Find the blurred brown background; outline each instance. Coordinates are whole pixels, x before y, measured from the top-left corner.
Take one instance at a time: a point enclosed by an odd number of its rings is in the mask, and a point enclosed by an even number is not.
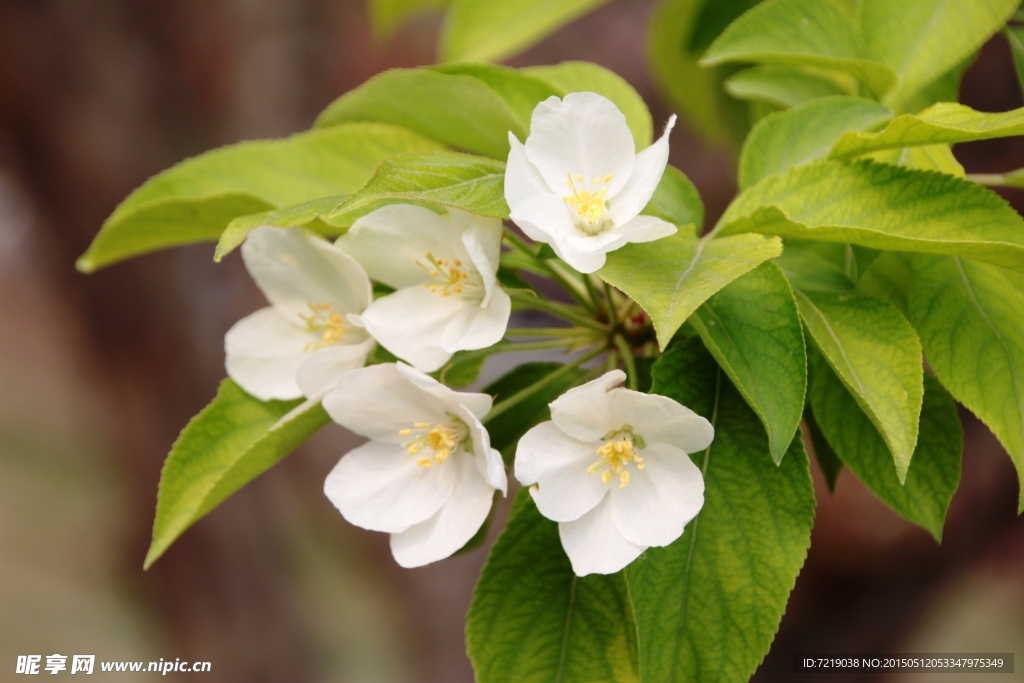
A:
[[[413,572],[401,570],[391,561],[385,537],[346,524],[321,494],[322,478],[353,441],[339,428],[332,428],[196,525],[147,573],[141,572],[162,461],[178,431],[212,396],[223,374],[222,335],[234,321],[263,304],[236,257],[215,266],[210,245],[143,257],[87,277],[75,273],[73,263],[115,205],[148,176],[187,156],[243,139],[282,136],[308,127],[327,102],[385,68],[434,62],[437,17],[418,18],[385,45],[373,43],[363,0],[0,0],[0,670],[7,681],[18,654],[96,654],[98,660],[210,660],[213,672],[190,677],[213,682],[309,681],[462,683],[473,680],[461,637],[463,620],[485,549]],[[793,652],[1014,651],[1024,672],[1024,523],[1015,516],[1016,482],[1009,460],[989,432],[965,412],[966,446],[961,489],[953,502],[942,547],[891,513],[846,472],[832,498],[822,485],[813,546],[773,649],[755,680],[789,680]],[[516,66],[585,58],[614,69],[642,91],[660,123],[670,113],[650,84],[643,47],[650,0],[616,0],[512,61]],[[714,219],[735,191],[731,152],[704,147],[694,133],[676,128],[671,159],[696,182]],[[964,100],[982,110],[1005,110],[1022,105],[1007,47],[996,38],[965,78]],[[956,151],[971,173],[1024,167],[1024,147],[1016,140],[967,145]],[[895,680],[855,674],[822,680]]]

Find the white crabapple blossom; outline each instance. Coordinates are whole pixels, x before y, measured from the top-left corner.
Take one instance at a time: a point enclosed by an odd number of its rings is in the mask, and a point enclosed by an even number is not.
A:
[[[420,206],[393,203],[358,219],[336,244],[356,259],[373,279],[398,290],[376,300],[357,320],[384,347],[419,370],[431,372],[441,368],[456,351],[487,348],[503,338],[511,311],[510,297],[498,285],[496,279],[502,234],[501,221],[450,208],[447,218]]]
[[[225,335],[226,367],[228,375],[249,394],[261,400],[307,398],[318,398],[335,386],[341,377],[350,370],[364,365],[374,343],[365,329],[351,323],[347,316],[364,312],[372,299],[371,283],[366,273],[354,259],[324,239],[300,229],[282,229],[265,226],[255,229],[240,248],[245,266],[271,305],[259,310],[236,323]]]
[[[354,370],[347,375],[344,382],[324,397],[323,406],[334,421],[371,440],[344,455],[325,481],[325,494],[349,522],[362,528],[391,533],[390,544],[395,559],[402,567],[417,567],[448,557],[470,540],[487,519],[495,491],[506,492],[507,482],[502,456],[490,446],[489,435],[480,421],[492,408],[492,398],[485,394],[454,391],[405,363],[387,363]]]
[[[530,133],[524,144],[509,132],[511,149],[507,164],[504,189],[512,220],[533,240],[550,244],[556,254],[579,272],[592,273],[604,266],[606,254],[630,242],[648,242],[676,233],[676,227],[660,219],[639,214],[651,198],[668,162],[668,137],[676,118],[671,117],[661,138],[637,155],[634,140],[622,112],[609,100],[595,93],[577,92],[560,99],[553,96],[537,105],[532,114]]]
[[[668,545],[681,536],[685,526],[703,507],[704,482],[700,471],[687,455],[706,449],[714,438],[714,429],[706,419],[667,397],[636,392],[620,386],[626,375],[615,369],[594,380],[570,390],[550,404],[552,419],[533,428],[519,440],[515,462],[515,476],[528,487],[540,513],[558,523],[561,542],[577,575],[615,573],[630,563],[648,547]]]

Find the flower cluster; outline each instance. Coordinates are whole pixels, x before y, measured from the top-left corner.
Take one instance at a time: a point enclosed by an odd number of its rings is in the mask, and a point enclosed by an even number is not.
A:
[[[344,456],[326,479],[325,494],[351,524],[390,534],[393,555],[400,565],[413,568],[451,556],[477,534],[489,515],[496,492],[507,493],[506,463],[492,444],[485,424],[552,380],[547,378],[494,406],[490,394],[453,391],[438,379],[459,351],[485,355],[508,347],[588,349],[564,366],[592,378],[550,403],[551,420],[530,429],[518,443],[513,472],[529,490],[542,514],[558,523],[562,542],[577,574],[617,572],[647,548],[672,543],[703,505],[703,477],[688,456],[707,447],[714,435],[710,423],[670,399],[625,388],[626,372],[585,367],[604,353],[608,368],[623,362],[635,376],[633,328],[621,321],[638,319],[632,302],[606,287],[602,299],[590,274],[603,266],[607,253],[627,243],[654,240],[674,233],[676,227],[641,213],[665,170],[672,119],[660,140],[638,154],[624,117],[611,101],[590,92],[540,102],[533,114],[530,136],[522,143],[512,135],[504,188],[512,220],[531,240],[549,244],[560,259],[547,259],[495,219],[450,208],[444,214],[413,204],[390,204],[359,218],[335,243],[301,229],[257,228],[242,246],[243,262],[271,305],[237,322],[225,337],[228,376],[255,398],[320,400],[331,419],[369,440]],[[498,278],[504,239],[539,272],[550,274],[592,309],[580,309],[501,287]],[[561,316],[578,327],[510,330],[513,301]],[[553,342],[512,343],[503,339],[534,334],[555,337]]]

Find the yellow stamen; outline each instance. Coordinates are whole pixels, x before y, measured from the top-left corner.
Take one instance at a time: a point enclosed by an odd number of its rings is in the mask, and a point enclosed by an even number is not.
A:
[[[316,351],[327,346],[341,343],[345,333],[345,323],[342,314],[333,310],[328,303],[313,303],[308,303],[311,313],[307,315],[300,314],[299,316],[305,323],[305,331],[312,333],[317,333],[321,335],[320,341],[306,343],[304,352]]]
[[[468,429],[464,423],[456,417],[449,415],[450,421],[431,425],[425,422],[415,422],[412,429],[408,428],[399,430],[398,434],[403,437],[416,435],[411,439],[402,443],[409,457],[416,456],[422,452],[429,452],[428,457],[421,457],[416,460],[416,464],[421,467],[430,467],[441,464],[447,460],[458,448],[467,446],[463,443],[468,437]]]
[[[622,428],[608,434],[604,439],[605,443],[595,451],[601,457],[588,468],[587,473],[592,475],[600,471],[603,484],[608,485],[614,476],[619,478],[619,489],[624,488],[629,484],[630,478],[629,464],[633,462],[638,470],[644,470],[643,458],[639,452],[637,446],[643,447],[643,440],[633,434],[631,426],[623,426]]]
[[[456,259],[449,261],[445,259],[438,259],[432,254],[428,252],[425,256],[429,266],[417,261],[417,265],[424,269],[431,277],[439,282],[424,284],[432,293],[436,293],[443,297],[465,294],[470,278],[470,272],[463,268],[462,260]]]
[[[578,218],[577,227],[588,235],[596,235],[607,229],[608,222],[605,218],[607,207],[606,197],[612,174],[601,177],[594,178],[593,182],[594,190],[579,187],[576,183],[585,184],[582,176],[569,174],[569,178],[567,184],[571,193],[562,197],[573,210]]]

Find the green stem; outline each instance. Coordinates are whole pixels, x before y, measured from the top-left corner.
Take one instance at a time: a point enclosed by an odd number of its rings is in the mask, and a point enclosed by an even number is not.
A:
[[[586,298],[584,291],[578,282],[574,283],[569,276],[554,264],[547,260],[539,259],[535,250],[533,249],[520,238],[510,231],[506,230],[505,236],[509,244],[529,257],[542,269],[579,304],[588,310],[594,310],[593,304]]]
[[[509,297],[525,306],[541,310],[579,325],[604,332],[609,329],[597,321],[589,317],[574,307],[544,299],[533,294],[521,291],[508,291]]]
[[[500,415],[513,408],[582,365],[605,351],[605,347],[599,346],[555,370],[536,383],[519,391],[496,405],[483,421],[485,425],[491,422]]]
[[[630,348],[624,336],[617,334],[614,339],[617,348],[622,355],[626,370],[629,388],[636,391],[639,387],[634,354]]]
[[[1015,181],[1010,179],[1005,175],[1001,174],[966,174],[965,179],[987,187],[1021,188],[1020,180]]]
[[[605,364],[605,372],[608,372],[618,368],[618,350],[612,347],[609,351]]]
[[[610,320],[610,324],[617,324],[622,320],[617,315],[613,290],[609,284],[602,280],[602,283],[604,291],[604,300],[607,314],[609,315]]]
[[[507,328],[505,335],[507,337],[513,337],[522,336],[531,337],[535,336],[550,337],[589,336],[594,336],[594,331],[588,328],[584,329],[577,327],[564,327],[544,328],[538,327],[536,328]]]
[[[461,355],[458,360],[465,361],[500,353],[513,352],[521,352],[554,349],[570,347],[578,344],[580,340],[575,337],[563,337],[565,338],[531,342],[521,342],[503,341],[486,348],[467,352]]]

